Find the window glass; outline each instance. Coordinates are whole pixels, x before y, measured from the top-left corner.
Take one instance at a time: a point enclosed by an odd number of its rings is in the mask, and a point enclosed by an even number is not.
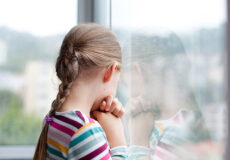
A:
[[[210,1],[206,0],[195,0],[191,1],[187,0],[176,0],[172,1],[168,0],[129,0],[125,1],[117,0],[112,0],[112,29],[116,34],[122,46],[123,58],[123,72],[119,83],[119,87],[117,95],[122,102],[126,109],[126,115],[124,121],[128,143],[131,147],[135,145],[149,149],[149,156],[153,159],[184,159],[188,160],[197,159],[212,159],[219,160],[223,159],[225,147],[227,128],[227,115],[225,93],[226,92],[224,71],[226,51],[225,47],[226,5],[226,0],[214,0]],[[133,155],[134,159],[142,155],[132,149],[129,153]]]
[[[56,95],[56,91],[57,81],[54,68],[55,59],[58,53],[59,48],[64,35],[76,22],[76,1],[69,1],[61,0],[57,1],[53,0],[2,0],[0,3],[0,83],[0,140],[0,145],[9,145],[36,144],[39,135],[41,130],[42,118],[49,111],[52,101]]]

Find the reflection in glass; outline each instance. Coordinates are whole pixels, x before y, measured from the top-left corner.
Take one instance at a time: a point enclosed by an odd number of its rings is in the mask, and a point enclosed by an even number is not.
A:
[[[191,19],[190,26],[182,23],[192,16],[191,11],[186,3],[179,0],[172,2],[170,8],[176,12],[164,12],[166,2],[152,1],[146,0],[142,2],[133,0],[132,3],[117,1],[113,1],[113,10],[112,23],[113,29],[120,40],[123,48],[123,61],[124,69],[122,74],[121,83],[126,85],[122,89],[118,89],[118,97],[122,95],[121,91],[126,90],[126,102],[122,104],[126,107],[126,114],[123,120],[125,125],[127,141],[130,147],[146,147],[139,150],[144,150],[149,149],[149,153],[144,156],[140,154],[139,158],[148,159],[212,159],[219,160],[223,158],[226,136],[226,112],[224,72],[225,42],[225,19],[222,15],[221,5],[225,1],[213,1],[208,8],[205,4],[195,1],[189,2],[190,8],[197,5],[197,11],[200,15],[208,13],[205,17],[192,17],[197,19]],[[217,15],[211,23],[209,18],[213,12]],[[122,2],[123,6],[130,4],[128,10],[122,7],[117,8]],[[203,13],[202,7],[206,8],[206,12]],[[130,155],[137,153],[130,150]],[[178,14],[180,10],[183,10],[183,14]]]

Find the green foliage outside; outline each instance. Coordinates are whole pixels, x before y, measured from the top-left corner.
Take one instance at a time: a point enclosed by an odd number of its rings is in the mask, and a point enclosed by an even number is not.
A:
[[[41,124],[42,122],[40,118],[39,118],[34,114],[32,114],[28,115],[23,112],[23,106],[22,99],[9,91],[1,90],[0,93],[0,98],[2,102],[0,108],[5,108],[5,111],[0,113],[0,145],[21,145],[36,144],[36,142],[40,133],[41,129]]]
[[[25,65],[26,65],[28,61],[36,60],[45,61],[53,61],[57,54],[62,41],[63,35],[58,35],[43,37],[37,37],[33,35],[28,33],[20,32],[14,30],[7,27],[0,27],[0,43],[2,40],[7,47],[7,63],[3,65],[0,65],[0,70],[4,70],[11,71],[17,73],[23,73],[25,69]]]

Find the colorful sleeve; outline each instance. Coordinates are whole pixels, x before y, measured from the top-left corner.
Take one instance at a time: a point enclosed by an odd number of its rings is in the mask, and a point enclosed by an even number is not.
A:
[[[68,159],[73,160],[77,159],[82,160],[86,160],[93,159],[97,160],[98,159],[105,160],[109,160],[113,159],[113,157],[120,159],[119,156],[121,157],[124,155],[118,155],[123,152],[120,151],[121,148],[115,148],[110,150],[107,139],[106,138],[105,133],[101,126],[93,122],[84,125],[79,129],[78,129],[72,137],[70,142],[68,154]]]
[[[127,150],[127,146],[117,146],[119,147],[115,147],[110,149],[110,154],[113,160],[124,160],[128,159]]]

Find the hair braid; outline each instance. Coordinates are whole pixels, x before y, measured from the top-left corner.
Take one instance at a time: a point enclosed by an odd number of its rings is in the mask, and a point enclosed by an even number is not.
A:
[[[69,91],[72,85],[74,80],[78,74],[79,68],[79,66],[77,58],[72,56],[72,57],[65,56],[64,60],[60,55],[57,60],[56,67],[57,75],[61,81],[61,82],[59,86],[59,90],[56,99],[52,102],[52,106],[49,112],[49,116],[53,116],[57,110],[59,110],[64,102],[67,96],[69,95],[70,91]],[[45,160],[46,158],[46,145],[48,129],[48,123],[45,123],[44,127],[43,128],[37,144],[33,160]]]
[[[59,68],[60,67],[62,70],[60,74],[62,74],[61,78],[58,76],[61,80],[61,84],[59,86],[59,91],[55,100],[53,101],[51,109],[49,113],[50,116],[53,116],[57,110],[59,110],[64,102],[67,96],[69,95],[71,86],[72,86],[73,82],[78,74],[79,73],[75,73],[78,72],[79,65],[77,59],[72,56],[70,57],[65,56],[65,57],[60,63],[57,63],[57,68]],[[58,70],[57,73],[58,75]],[[58,66],[59,64],[60,66]]]

